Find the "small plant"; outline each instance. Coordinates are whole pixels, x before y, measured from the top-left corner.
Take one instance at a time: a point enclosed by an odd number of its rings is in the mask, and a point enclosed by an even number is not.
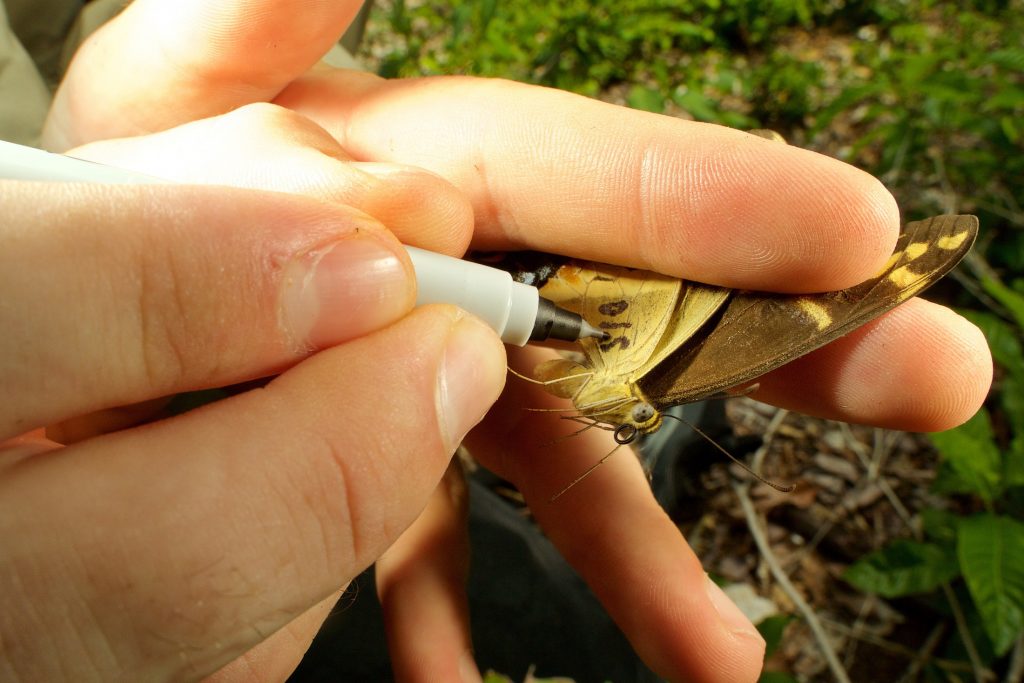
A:
[[[995,404],[978,412],[970,421],[955,429],[933,435],[932,440],[941,456],[941,464],[932,491],[942,495],[944,504],[920,511],[921,531],[916,539],[897,541],[851,565],[844,577],[861,590],[890,598],[944,594],[960,628],[960,646],[976,666],[989,667],[995,659],[1005,655],[1024,638],[1024,408],[1024,352],[1021,342],[1024,325],[1024,296],[996,279],[983,261],[975,257],[974,268],[980,285],[1008,317],[989,312],[962,311],[985,332],[999,369]],[[967,602],[956,598],[966,588]]]

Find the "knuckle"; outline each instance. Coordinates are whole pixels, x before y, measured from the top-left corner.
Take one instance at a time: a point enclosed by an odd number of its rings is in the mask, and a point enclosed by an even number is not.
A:
[[[217,349],[204,348],[201,353],[197,347],[205,346],[203,330],[206,323],[202,310],[199,286],[193,279],[193,268],[182,267],[175,255],[159,248],[147,252],[140,262],[135,316],[137,327],[138,372],[150,388],[167,392],[200,384],[213,373],[214,368],[209,367],[210,359],[218,359]]]
[[[241,127],[247,135],[273,136],[280,135],[282,131],[299,129],[306,130],[313,127],[310,121],[296,112],[281,106],[264,102],[258,102],[245,105],[225,116],[225,122],[232,127]]]

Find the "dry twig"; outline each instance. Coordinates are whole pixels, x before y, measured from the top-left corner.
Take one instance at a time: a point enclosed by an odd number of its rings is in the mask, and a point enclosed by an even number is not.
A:
[[[824,623],[828,625],[829,629],[847,636],[870,644],[888,652],[904,657],[911,660],[919,655],[919,651],[890,641],[877,635],[867,632],[854,633],[850,626],[828,619],[823,619]],[[951,672],[970,673],[972,669],[970,664],[962,661],[939,658],[934,658],[930,660],[934,665]]]
[[[914,655],[911,662],[903,676],[899,679],[898,683],[913,683],[917,678],[924,664],[931,658],[945,631],[945,624],[941,621],[932,630],[919,652]]]
[[[1008,669],[1003,683],[1022,683],[1024,680],[1024,633],[1017,640],[1015,644]]]
[[[975,644],[970,635],[966,619],[954,592],[949,583],[942,583],[942,589],[953,614],[957,628],[967,652],[975,678],[978,683],[983,683],[994,678],[993,672],[985,667],[982,663]]]
[[[749,483],[737,483],[732,486],[739,500],[752,536],[762,556],[776,581],[798,609],[814,635],[834,676],[839,683],[850,683],[849,676],[837,656],[828,636],[814,611],[797,590],[784,571],[772,551],[759,516],[755,509],[749,494]]]

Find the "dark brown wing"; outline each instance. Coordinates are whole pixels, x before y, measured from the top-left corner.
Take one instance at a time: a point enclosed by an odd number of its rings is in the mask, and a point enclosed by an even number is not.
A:
[[[953,268],[970,249],[977,233],[977,217],[960,215],[937,217],[907,224],[888,263],[878,275],[849,289],[816,295],[775,295],[757,292],[737,292],[715,320],[711,321],[705,330],[637,383],[658,409],[702,399],[760,376],[849,332],[919,293]]]

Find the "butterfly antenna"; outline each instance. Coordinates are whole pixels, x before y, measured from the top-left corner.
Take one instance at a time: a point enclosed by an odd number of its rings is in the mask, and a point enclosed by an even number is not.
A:
[[[571,489],[588,476],[612,456],[621,446],[616,446],[613,450],[603,457],[577,477],[561,490],[549,499],[549,503],[553,503],[560,497]]]
[[[783,493],[790,493],[795,489],[795,485],[781,485],[766,479],[752,470],[752,469],[720,445],[713,439],[698,427],[681,417],[669,414],[663,414],[664,417],[668,417],[681,422],[689,426],[695,432],[701,436],[713,446],[757,480]]]

